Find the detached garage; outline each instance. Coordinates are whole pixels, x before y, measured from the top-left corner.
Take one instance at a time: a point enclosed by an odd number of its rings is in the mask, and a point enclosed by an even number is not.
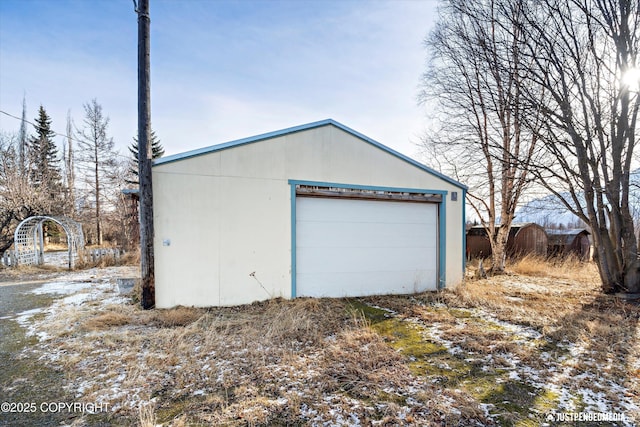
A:
[[[155,160],[153,171],[155,238],[156,306],[162,308],[177,306],[214,306],[242,304],[276,297],[293,298],[301,296],[334,297],[423,292],[457,285],[463,278],[465,249],[464,206],[466,187],[383,145],[333,120],[317,122]]]

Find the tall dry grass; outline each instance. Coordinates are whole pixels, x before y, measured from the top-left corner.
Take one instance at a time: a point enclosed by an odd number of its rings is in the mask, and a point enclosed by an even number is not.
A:
[[[151,403],[140,403],[138,410],[138,423],[139,427],[157,427],[157,421],[153,404]]]
[[[592,283],[598,280],[598,274],[597,267],[594,262],[588,261],[582,261],[572,255],[564,257],[548,258],[535,255],[527,255],[523,257],[512,261],[507,265],[507,269],[517,274],[528,276],[552,278],[553,279],[562,279]]]
[[[329,423],[337,417],[352,413],[360,419],[386,419],[388,425],[403,423],[396,401],[405,394],[424,401],[438,401],[438,390],[427,384],[420,385],[407,367],[407,360],[373,331],[362,315],[356,315],[347,300],[300,298],[293,300],[278,299],[243,306],[203,309],[180,307],[163,310],[142,310],[136,305],[115,305],[96,309],[77,307],[65,317],[67,325],[51,322],[52,348],[64,355],[64,365],[69,375],[69,387],[78,387],[88,378],[101,378],[82,386],[85,391],[83,398],[89,401],[113,395],[109,390],[145,390],[143,408],[129,395],[112,396],[111,406],[121,407],[113,423],[128,423],[132,416],[141,427],[159,423],[170,425],[238,425],[238,419],[241,425],[297,425],[317,416]],[[429,424],[429,420],[451,415],[455,421],[478,412],[478,408],[470,406],[459,414],[444,403],[433,407],[433,413],[404,414],[419,424]],[[378,402],[353,406],[355,401]],[[155,404],[148,401],[153,395]]]
[[[95,401],[109,397],[112,406],[121,405],[111,424],[131,424],[132,419],[140,425],[287,425],[314,424],[313,416],[327,424],[338,423],[338,417],[349,413],[361,420],[377,420],[383,425],[439,425],[446,418],[448,425],[487,425],[478,401],[453,386],[439,386],[429,377],[419,378],[409,370],[410,357],[401,355],[376,333],[349,300],[301,298],[293,300],[276,299],[237,307],[198,308],[178,307],[171,309],[142,310],[136,305],[86,305],[68,308],[65,315],[47,325],[52,338],[49,351],[60,355],[71,388],[84,388],[83,400]],[[639,349],[623,343],[637,343],[638,308],[600,294],[595,266],[576,262],[550,262],[534,258],[509,265],[510,273],[483,280],[467,280],[455,290],[407,296],[379,296],[362,299],[369,304],[392,309],[397,318],[419,319],[426,325],[438,324],[440,336],[469,354],[493,356],[497,367],[508,367],[513,362],[499,355],[508,353],[529,366],[546,366],[551,362],[540,355],[540,347],[525,345],[511,334],[478,319],[468,320],[476,309],[498,319],[535,328],[543,335],[538,343],[582,342],[612,375],[622,378]],[[406,400],[422,402],[430,408],[422,412],[406,412]],[[576,367],[597,376],[596,366],[586,365]],[[126,390],[128,394],[114,395],[113,389]],[[144,409],[138,402],[148,402]]]
[[[619,372],[621,376],[626,375],[627,358],[637,357],[640,352],[637,342],[640,314],[640,306],[602,293],[597,268],[593,262],[583,262],[571,257],[563,259],[544,259],[532,256],[527,256],[508,265],[509,274],[491,277],[483,280],[467,280],[453,292],[446,293],[449,305],[483,309],[502,320],[534,327],[548,339],[554,342],[580,343],[592,351],[595,359]]]
[[[139,250],[134,250],[121,254],[117,257],[111,254],[105,255],[94,260],[92,260],[91,255],[85,254],[78,258],[74,265],[74,270],[80,270],[92,268],[103,268],[115,266],[137,266],[140,262],[140,257]]]

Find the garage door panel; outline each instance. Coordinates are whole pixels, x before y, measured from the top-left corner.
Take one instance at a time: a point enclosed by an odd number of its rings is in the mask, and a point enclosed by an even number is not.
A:
[[[298,280],[305,283],[303,296],[318,297],[338,297],[372,295],[417,293],[428,290],[424,285],[425,281],[436,274],[435,270],[420,270],[400,275],[397,271],[380,271],[374,276],[366,279],[359,273],[328,273],[298,274]],[[349,287],[345,288],[343,283],[349,283]]]
[[[375,246],[407,247],[414,246],[431,246],[435,248],[437,243],[433,238],[434,231],[429,225],[425,226],[408,227],[407,224],[395,223],[388,224],[380,223],[346,223],[334,222],[328,223],[314,221],[316,222],[305,222],[303,227],[299,230],[299,247],[324,247],[331,246],[359,248]]]
[[[304,201],[298,204],[297,209],[298,214],[303,216],[308,222],[350,222],[354,223],[373,222],[398,222],[398,203],[402,206],[402,223],[423,223],[428,222],[437,227],[437,217],[425,217],[425,211],[429,210],[433,212],[437,212],[437,205],[426,203],[411,203],[343,199],[311,198],[298,197],[298,201]],[[358,209],[356,208],[369,205],[376,202],[375,209]],[[331,201],[328,203],[322,202]]]
[[[437,204],[342,199],[332,198],[311,198],[297,197],[296,202],[296,280],[297,296],[332,296],[336,297],[396,293],[406,293],[436,289],[438,236]]]
[[[331,272],[368,272],[374,274],[381,271],[413,271],[418,266],[428,264],[430,253],[436,249],[428,247],[416,247],[409,250],[398,250],[398,248],[388,247],[357,248],[341,247],[335,247],[328,251],[324,248],[298,248],[298,263],[303,266],[303,271],[308,273]]]

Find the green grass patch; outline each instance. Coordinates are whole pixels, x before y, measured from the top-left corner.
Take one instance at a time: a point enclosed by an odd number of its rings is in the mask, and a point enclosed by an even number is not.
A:
[[[423,376],[447,388],[459,388],[466,391],[479,402],[486,405],[490,415],[500,426],[525,427],[539,426],[546,414],[556,410],[559,400],[557,393],[544,389],[539,389],[522,380],[509,378],[509,370],[485,366],[481,360],[473,360],[468,353],[451,354],[446,347],[431,337],[428,329],[419,323],[403,320],[393,316],[386,310],[369,306],[359,301],[351,301],[350,308],[362,315],[370,322],[371,329],[383,337],[390,346],[408,358],[408,367],[414,375]],[[479,324],[483,330],[505,332],[507,328],[492,321],[475,317],[469,310],[434,307],[427,310],[442,311],[467,324]],[[544,339],[534,340],[535,347],[540,351],[562,351],[554,343]],[[393,396],[380,396],[381,400],[394,401]],[[577,403],[577,407],[584,406]]]
[[[349,300],[347,310],[352,313],[361,316],[365,317],[371,324],[375,324],[389,319],[393,317],[393,316],[389,311],[371,306],[364,303],[358,300]]]

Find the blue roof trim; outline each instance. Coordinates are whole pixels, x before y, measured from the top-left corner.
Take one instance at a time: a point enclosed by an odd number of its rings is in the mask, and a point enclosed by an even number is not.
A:
[[[423,164],[380,143],[342,124],[329,119],[330,122],[335,126],[379,148],[433,175],[453,185],[466,190],[468,187],[461,183],[435,170],[430,168]]]
[[[323,126],[334,123],[334,121],[330,119],[320,121],[288,128],[281,130],[266,133],[250,137],[240,139],[181,153],[160,158],[153,161],[153,166],[187,159],[201,155],[256,142],[298,132]]]
[[[153,166],[174,162],[239,146],[269,139],[324,126],[331,125],[348,133],[384,151],[449,183],[462,189],[466,190],[468,187],[463,184],[432,169],[413,159],[390,148],[336,121],[332,119],[327,119],[319,121],[305,124],[241,139],[202,148],[178,154],[168,156],[157,159],[153,161]]]

